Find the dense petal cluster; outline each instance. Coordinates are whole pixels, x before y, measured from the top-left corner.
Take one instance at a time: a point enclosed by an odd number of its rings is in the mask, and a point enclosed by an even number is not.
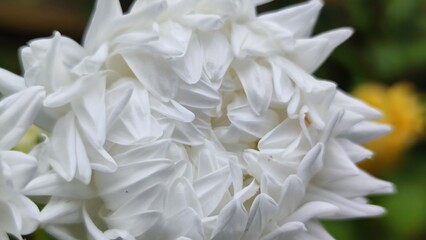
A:
[[[38,225],[39,211],[36,205],[21,192],[32,178],[37,170],[37,160],[32,156],[15,151],[10,151],[10,148],[17,144],[31,124],[40,108],[44,97],[44,90],[40,87],[31,87],[3,99],[0,103],[0,204],[0,239],[8,239],[7,233],[12,234],[21,239],[21,235],[30,233],[36,229]]]
[[[268,1],[254,0],[136,0],[128,12],[123,13],[118,0],[98,0],[82,45],[55,32],[53,37],[34,40],[20,51],[25,75],[20,77],[4,71],[0,72],[0,89],[3,95],[19,98],[17,106],[9,106],[7,98],[1,103],[15,113],[28,112],[24,127],[19,126],[20,138],[31,121],[50,133],[28,155],[16,154],[16,161],[32,168],[24,181],[18,173],[2,170],[8,184],[27,204],[1,199],[10,210],[14,206],[25,215],[30,204],[24,194],[45,205],[36,219],[43,228],[59,239],[290,239],[332,239],[318,221],[323,218],[334,219],[375,216],[383,213],[383,208],[366,203],[365,195],[392,192],[392,184],[374,178],[357,168],[356,163],[373,154],[359,145],[389,131],[389,127],[371,122],[380,116],[379,112],[340,91],[333,82],[317,79],[312,74],[336,46],[348,38],[352,31],[346,27],[311,37],[311,32],[322,4],[320,0],[315,0],[256,17],[256,6]],[[7,218],[14,228],[0,230],[16,235],[24,234],[34,229],[21,229],[15,216],[4,215],[2,210],[0,219]],[[20,118],[1,112],[1,118],[8,119],[7,130]],[[17,143],[5,138],[6,149]],[[2,168],[11,161],[1,158]]]

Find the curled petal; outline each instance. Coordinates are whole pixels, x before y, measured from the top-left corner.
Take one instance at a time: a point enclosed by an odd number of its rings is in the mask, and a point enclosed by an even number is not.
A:
[[[300,232],[303,232],[307,230],[305,226],[302,222],[288,222],[280,227],[261,238],[261,240],[277,240],[290,238],[290,239]]]
[[[3,69],[0,69],[0,91],[2,95],[7,96],[12,95],[12,94],[22,90],[26,87],[25,84],[24,78],[23,78],[8,71]]]
[[[269,70],[252,60],[239,60],[233,62],[233,67],[237,74],[242,84],[246,94],[248,102],[255,114],[260,115],[266,111],[269,106],[272,96],[272,78]]]
[[[242,239],[252,240],[259,239],[262,233],[269,223],[269,222],[273,217],[276,212],[277,205],[272,198],[265,194],[259,194],[255,199],[251,207],[249,216],[245,232]]]
[[[282,10],[270,13],[265,14],[259,17],[259,19],[273,22],[292,32],[295,37],[305,37],[309,36],[319,14],[319,12],[322,7],[322,2],[319,0],[312,0],[308,2],[287,8]]]
[[[42,87],[31,87],[10,96],[4,99],[0,102],[0,149],[7,150],[15,146],[24,135],[36,117],[41,108],[41,104],[46,93]]]
[[[338,45],[347,40],[352,34],[353,30],[349,28],[342,28],[315,36],[314,38],[298,40],[292,50],[291,59],[300,66],[306,71],[310,73],[314,72],[324,61]]]
[[[240,239],[244,232],[247,224],[248,218],[247,213],[242,204],[239,200],[235,199],[227,204],[221,211],[218,217],[217,221],[217,225],[213,232],[212,240],[227,239]]]

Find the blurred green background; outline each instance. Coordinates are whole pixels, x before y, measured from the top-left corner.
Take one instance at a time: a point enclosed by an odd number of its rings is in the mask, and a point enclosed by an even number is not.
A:
[[[354,35],[334,52],[321,68],[314,74],[318,77],[335,81],[344,90],[349,92],[366,83],[373,82],[384,84],[384,86],[392,86],[400,82],[408,82],[417,93],[416,100],[422,111],[415,117],[424,119],[424,95],[426,88],[426,0],[325,0],[325,5],[320,15],[314,34],[340,27],[350,26],[355,29]],[[372,173],[395,184],[398,191],[395,195],[371,197],[372,202],[384,206],[389,211],[385,216],[373,219],[363,219],[338,222],[323,222],[336,239],[351,240],[359,239],[412,240],[426,240],[426,145],[424,132],[420,132],[411,138],[412,142],[396,159],[392,164],[382,164]],[[20,46],[25,45],[30,39],[49,36],[56,30],[79,41],[83,33],[93,5],[93,0],[0,0],[0,67],[21,75],[17,51]],[[277,0],[258,8],[260,13],[303,1],[289,0]],[[39,240],[51,239],[40,231],[26,238]],[[132,1],[122,1],[123,8],[127,8]],[[404,114],[404,111],[389,111],[393,114]],[[398,106],[401,110],[407,106]]]

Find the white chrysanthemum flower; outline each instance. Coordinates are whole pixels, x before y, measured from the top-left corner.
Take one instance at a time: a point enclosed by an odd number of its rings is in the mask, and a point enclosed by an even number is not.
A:
[[[60,239],[332,239],[321,225],[319,219],[364,217],[383,214],[382,208],[368,204],[365,195],[392,192],[392,184],[372,178],[354,165],[373,154],[359,145],[386,132],[390,128],[369,122],[380,116],[379,112],[341,92],[332,82],[320,80],[311,75],[335,47],[350,36],[352,30],[344,28],[309,37],[322,4],[317,0],[256,17],[255,6],[268,1],[224,0],[178,0],[158,1],[136,0],[128,13],[123,13],[117,0],[99,0],[82,46],[56,32],[52,38],[35,40],[20,51],[25,72],[24,79],[5,72],[0,75],[1,92],[6,95],[34,86],[43,86],[46,92],[41,111],[34,123],[50,132],[50,137],[32,151],[39,162],[38,172],[22,191],[27,195],[39,196],[47,202],[40,215],[41,226]]]
[[[31,180],[37,169],[37,162],[35,158],[20,152],[9,150],[16,145],[31,125],[41,106],[42,100],[44,96],[44,90],[40,87],[33,87],[5,98],[0,103],[0,223],[0,239],[9,239],[7,234],[11,234],[21,240],[21,235],[33,232],[38,226],[39,211],[36,205],[32,201],[22,194],[22,190],[25,186]]]

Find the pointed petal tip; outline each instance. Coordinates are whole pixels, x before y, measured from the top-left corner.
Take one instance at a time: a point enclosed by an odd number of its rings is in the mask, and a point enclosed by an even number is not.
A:
[[[290,226],[293,230],[304,229],[302,230],[307,231],[307,229],[304,223],[300,222],[294,222],[290,223],[287,224],[289,224],[289,228]]]
[[[347,35],[349,37],[354,34],[355,31],[354,28],[350,27],[344,27],[337,29],[340,30],[342,33],[343,34]]]
[[[325,32],[315,36],[314,39],[323,39],[327,41],[328,47],[328,52],[330,52],[335,48],[344,42],[353,35],[354,31],[354,29],[349,27],[341,27],[343,28],[339,28],[328,31]]]
[[[359,216],[362,217],[379,217],[385,215],[387,211],[386,210],[386,209],[380,206],[373,205],[369,205],[368,209],[365,213],[365,216]]]
[[[61,37],[61,33],[60,32],[55,30],[54,32],[53,30],[53,37],[56,38],[60,38]]]
[[[293,174],[289,176],[288,176],[286,180],[287,183],[287,180],[290,184],[293,183],[297,183],[297,185],[302,186],[304,184],[302,180],[298,175],[294,174]]]
[[[381,186],[374,191],[369,194],[369,195],[384,194],[393,194],[397,193],[397,189],[395,185],[392,183],[384,181],[381,181],[384,183],[380,184],[383,186]]]
[[[377,137],[378,137],[389,134],[389,133],[393,132],[394,128],[392,125],[384,124],[377,124],[377,128],[376,133],[377,131]]]
[[[308,3],[311,4],[311,8],[314,10],[318,10],[322,8],[324,5],[324,1],[322,0],[312,0]]]
[[[113,172],[117,171],[118,167],[117,163],[113,160],[108,160],[108,164],[103,164],[91,163],[91,168],[95,171],[97,171],[105,173],[115,173]]]
[[[350,27],[344,27],[336,29],[335,29],[328,32],[324,33],[324,35],[329,35],[330,40],[335,42],[335,44],[336,46],[340,44],[345,41],[353,35],[354,31],[354,29]]]

